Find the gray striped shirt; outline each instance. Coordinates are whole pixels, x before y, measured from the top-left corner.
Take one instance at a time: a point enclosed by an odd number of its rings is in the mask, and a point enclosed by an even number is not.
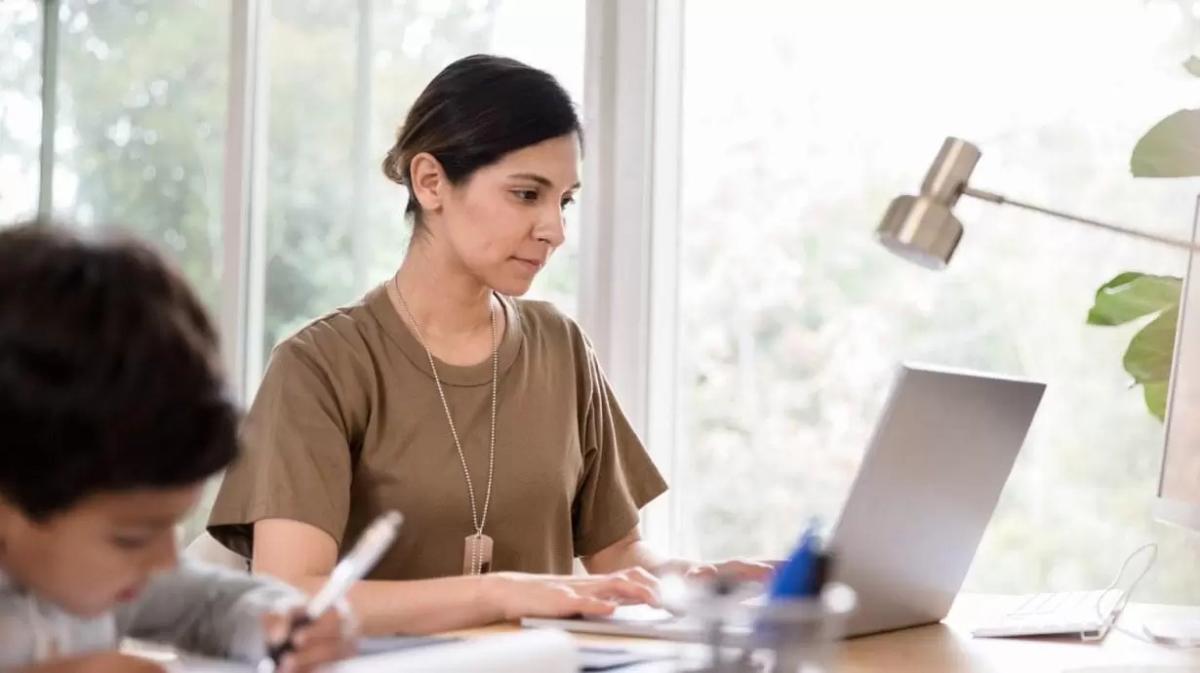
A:
[[[188,652],[253,662],[262,658],[265,652],[261,618],[266,611],[303,603],[301,593],[277,582],[191,561],[183,561],[176,570],[155,577],[135,601],[91,620],[74,616],[20,588],[0,570],[0,670],[36,663],[57,656],[63,657],[116,648],[124,637],[166,643]]]

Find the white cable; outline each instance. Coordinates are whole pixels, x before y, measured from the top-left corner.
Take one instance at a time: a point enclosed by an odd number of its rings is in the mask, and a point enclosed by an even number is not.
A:
[[[1158,547],[1157,543],[1147,543],[1137,548],[1126,557],[1113,580],[1099,595],[1096,602],[1096,614],[1101,626],[1096,635],[1080,634],[1082,640],[1091,641],[1103,639],[1110,630],[1114,629],[1128,636],[1147,642],[1154,642],[1144,636],[1119,626],[1118,621],[1124,609],[1131,599],[1135,591],[1154,565],[1157,559]],[[1108,617],[1104,617],[1103,602],[1108,595],[1115,590],[1120,591],[1119,586],[1130,563],[1139,555],[1148,550],[1150,552],[1148,560],[1142,570],[1117,599]]]

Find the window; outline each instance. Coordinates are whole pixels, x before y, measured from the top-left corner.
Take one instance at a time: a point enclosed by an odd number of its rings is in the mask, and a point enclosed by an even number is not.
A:
[[[118,225],[145,239],[175,261],[217,321],[222,277],[222,227],[220,219],[228,73],[230,6],[225,0],[184,0],[167,4],[142,0],[109,0],[103,3],[64,0],[59,12],[57,60],[58,98],[53,169],[53,208],[55,215],[81,227]],[[191,539],[202,529],[213,490],[210,485],[203,506],[185,521],[183,539]]]
[[[176,261],[215,315],[219,293],[221,246],[220,203],[228,70],[229,3],[222,0],[185,0],[166,4],[141,0],[109,0],[103,3],[64,0],[59,16],[58,105],[53,193],[55,214],[82,226],[118,224],[145,238]]]
[[[5,54],[0,57],[0,226],[32,217],[36,213],[38,200],[39,163],[38,159],[41,136],[41,25],[37,3],[33,0],[17,0],[0,3],[0,43],[5,44]]]
[[[272,346],[311,319],[353,301],[395,272],[403,257],[410,231],[403,218],[406,192],[382,177],[379,167],[409,106],[427,82],[450,61],[475,52],[501,53],[552,72],[580,104],[583,72],[583,3],[554,0],[466,2],[413,2],[394,0],[315,0],[303,3],[273,2],[269,36],[269,94],[265,332],[260,339],[264,362]],[[569,235],[568,242],[542,274],[531,295],[552,299],[567,312],[575,310],[577,237]]]
[[[642,245],[647,216],[571,224],[567,242],[533,290],[574,315],[580,291],[604,296],[592,325],[619,387],[642,388],[634,373],[667,370],[676,402],[671,417],[674,551],[691,556],[781,555],[809,516],[836,517],[898,360],[919,360],[1031,376],[1051,387],[973,569],[967,588],[988,591],[1083,588],[1106,583],[1128,548],[1148,538],[1161,542],[1160,563],[1142,598],[1200,601],[1194,566],[1197,541],[1150,523],[1162,430],[1127,387],[1119,361],[1131,331],[1090,328],[1082,320],[1097,286],[1122,270],[1180,273],[1181,258],[1152,246],[997,207],[964,202],[968,234],[953,267],[939,275],[908,266],[875,246],[870,232],[893,194],[913,191],[945,134],[981,144],[980,186],[1045,204],[1181,236],[1188,233],[1194,184],[1130,179],[1127,160],[1136,138],[1156,120],[1189,103],[1197,81],[1180,68],[1199,20],[1172,1],[1000,0],[784,4],[762,0],[725,4],[661,0],[660,30],[681,31],[682,70],[655,64],[682,77],[682,101],[635,78],[592,111],[617,143],[645,143],[641,103],[680,102],[678,120],[656,121],[681,131],[680,148],[654,167],[620,165],[602,176],[654,175],[613,189],[660,189],[657,170],[679,163],[680,222],[664,240],[677,242],[666,284],[678,347],[649,356],[628,343],[652,331],[626,293],[648,294],[655,275],[624,267],[626,250],[592,248],[606,277],[631,272],[612,287],[579,287],[579,226],[619,227],[621,246]],[[270,2],[257,97],[265,106],[265,199],[256,203],[264,295],[223,268],[223,227],[246,226],[221,220],[233,7],[229,0],[59,0],[54,212],[84,226],[124,223],[174,257],[215,313],[230,295],[266,312],[226,337],[249,337],[251,379],[274,344],[316,316],[354,300],[395,271],[407,244],[403,189],[385,181],[377,168],[410,104],[433,75],[455,58],[479,51],[510,55],[551,71],[583,106],[585,9],[604,40],[588,39],[594,56],[620,79],[641,73],[646,6],[573,0],[311,0]],[[35,0],[0,1],[0,84],[0,225],[35,213],[39,191],[41,7]],[[622,399],[632,418],[663,411],[631,394]],[[642,151],[615,153],[625,164],[647,160]],[[650,203],[641,192],[613,202]]]
[[[674,481],[680,508],[679,552],[702,557],[784,554],[810,515],[832,523],[850,484],[897,361],[914,360],[1024,375],[1049,382],[1047,396],[966,584],[969,590],[1008,592],[1105,586],[1137,542],[1160,541],[1160,564],[1139,599],[1195,602],[1200,596],[1195,567],[1197,540],[1151,523],[1162,429],[1125,381],[1120,358],[1132,332],[1089,327],[1083,322],[1097,286],[1123,270],[1180,274],[1184,262],[1176,253],[1009,209],[965,202],[959,209],[968,231],[954,265],[938,275],[905,264],[874,244],[872,231],[892,195],[913,192],[946,134],[979,142],[984,155],[974,177],[979,186],[1044,204],[1187,237],[1196,185],[1129,178],[1128,159],[1136,139],[1159,118],[1189,103],[1197,83],[1180,66],[1188,51],[1176,49],[1189,29],[1175,3],[992,1],[891,3],[687,3],[684,30],[679,284],[678,423],[683,442]]]

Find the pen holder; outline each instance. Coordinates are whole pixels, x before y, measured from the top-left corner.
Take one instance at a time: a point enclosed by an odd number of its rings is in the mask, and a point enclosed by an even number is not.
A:
[[[844,631],[846,620],[856,605],[855,591],[843,584],[831,583],[816,597],[779,600],[759,604],[733,603],[718,596],[708,601],[698,601],[689,606],[688,616],[704,626],[707,653],[705,665],[685,670],[709,673],[827,673],[835,668],[839,641]]]

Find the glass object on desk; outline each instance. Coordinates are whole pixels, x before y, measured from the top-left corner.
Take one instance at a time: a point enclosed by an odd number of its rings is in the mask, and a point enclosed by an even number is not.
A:
[[[849,616],[856,607],[856,594],[849,586],[835,582],[827,584],[818,597],[777,600],[747,600],[746,593],[715,580],[698,591],[689,591],[680,596],[665,595],[664,602],[669,609],[703,628],[706,654],[698,668],[693,657],[680,657],[680,669],[700,673],[769,673],[828,672],[836,669],[838,649]]]

